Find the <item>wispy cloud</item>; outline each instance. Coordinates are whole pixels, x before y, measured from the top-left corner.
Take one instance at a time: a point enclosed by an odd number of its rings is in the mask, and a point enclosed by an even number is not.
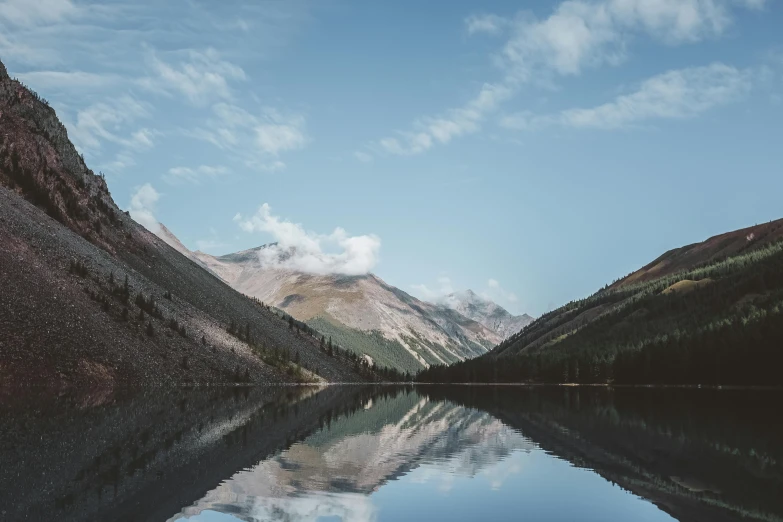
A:
[[[194,168],[181,166],[171,168],[163,178],[168,184],[178,184],[184,182],[194,184],[199,184],[205,179],[213,179],[228,173],[229,171],[225,166],[216,166],[202,165]]]
[[[0,5],[0,20],[13,25],[25,27],[50,24],[62,21],[77,15],[79,10],[70,0],[4,0]]]
[[[439,302],[446,296],[454,292],[453,284],[450,278],[445,276],[438,277],[434,286],[429,286],[425,284],[415,284],[411,285],[411,288],[421,299],[432,302]]]
[[[568,109],[553,115],[536,115],[529,113],[512,114],[502,119],[501,125],[514,129],[528,129],[551,125],[579,128],[616,129],[658,119],[682,119],[696,116],[713,108],[735,101],[752,89],[751,72],[717,63],[709,66],[674,70],[655,76],[643,82],[637,90],[629,94],[618,96],[615,100],[596,107]]]
[[[248,78],[242,62],[248,51],[256,61],[285,45],[310,18],[310,2],[246,3],[221,7],[188,1],[140,3],[112,2],[107,4],[88,0],[0,0],[0,55],[12,75],[20,78],[52,103],[80,151],[84,153],[89,163],[110,173],[141,163],[140,152],[151,149],[159,140],[182,129],[229,152],[224,163],[265,172],[278,172],[286,168],[282,156],[308,145],[305,116],[267,108],[257,109],[243,123],[217,111],[230,107],[242,113],[253,96],[247,96]],[[184,171],[163,173],[164,181],[202,179],[207,175],[193,167],[193,174]],[[201,125],[198,113],[163,106],[182,103],[200,108],[217,107]],[[205,36],[221,48],[203,45]],[[139,112],[128,100],[136,102],[145,109]],[[149,120],[140,126],[141,118]]]
[[[489,278],[486,284],[486,288],[481,291],[480,294],[483,298],[497,303],[503,305],[516,304],[519,300],[515,293],[509,291],[502,286],[499,281],[493,278]]]
[[[409,286],[420,299],[434,303],[441,304],[452,307],[468,293],[468,291],[457,291],[453,282],[449,277],[443,275],[437,278],[435,284],[414,284]],[[483,287],[478,289],[477,295],[483,299],[505,306],[513,306],[517,304],[519,300],[515,293],[504,288],[497,279],[490,278]]]
[[[244,156],[246,165],[261,170],[271,172],[285,169],[285,164],[276,158],[282,153],[304,148],[309,141],[305,128],[305,117],[299,114],[285,114],[276,109],[268,107],[261,110],[259,115],[254,115],[239,106],[227,103],[217,103],[212,107],[213,117],[208,120],[206,126],[187,131],[190,136],[207,141],[222,149],[231,151]]]
[[[137,187],[131,198],[128,210],[132,218],[140,224],[152,232],[157,234],[160,230],[160,225],[158,220],[155,215],[157,204],[161,196],[150,183],[145,183],[144,185]]]
[[[362,151],[355,151],[354,153],[354,157],[359,161],[365,163],[369,163],[373,161],[373,156],[370,154],[366,152]]]
[[[58,107],[58,114],[68,130],[69,136],[75,145],[81,152],[94,157],[101,157],[107,143],[113,145],[113,159],[99,162],[100,167],[110,173],[122,170],[135,164],[134,157],[139,153],[150,149],[155,146],[155,141],[161,134],[158,130],[136,125],[137,120],[149,118],[151,107],[147,104],[130,96],[125,95],[118,98],[95,103],[77,111],[74,117],[69,107]]]
[[[200,106],[216,100],[230,100],[232,96],[232,90],[229,85],[231,81],[246,80],[245,71],[237,65],[222,59],[219,52],[211,47],[203,51],[191,49],[184,52],[185,57],[177,63],[169,63],[160,58],[157,52],[151,49],[149,59],[153,74],[138,80],[138,84],[151,90],[168,94],[181,94],[192,104]]]
[[[410,129],[381,139],[374,145],[389,154],[410,155],[425,152],[437,144],[446,144],[456,137],[477,132],[486,117],[515,95],[523,85],[533,82],[547,82],[550,77],[579,75],[587,68],[618,64],[625,60],[634,37],[641,34],[668,45],[676,45],[720,36],[732,22],[732,9],[738,7],[759,8],[765,3],[759,1],[711,0],[605,0],[601,1],[569,0],[557,5],[548,17],[540,19],[528,12],[521,12],[511,17],[503,17],[492,14],[472,15],[464,21],[469,34],[486,33],[505,36],[505,43],[494,58],[503,75],[500,80],[484,84],[478,95],[464,106],[446,111],[442,116],[418,118]]]
[[[111,86],[115,86],[125,80],[120,75],[109,73],[104,74],[81,71],[63,71],[41,70],[18,74],[17,77],[23,82],[36,90],[49,92],[57,90],[65,90],[72,89],[82,91],[86,89],[92,90]]]
[[[261,120],[254,128],[259,149],[265,153],[276,156],[281,152],[299,149],[303,148],[308,141],[304,131],[304,119],[301,115],[284,116],[274,109],[266,109]]]
[[[414,130],[409,132],[399,132],[397,137],[388,137],[379,141],[379,145],[388,153],[399,155],[409,155],[422,153],[437,144],[446,144],[454,138],[477,131],[487,114],[491,113],[513,94],[513,89],[506,85],[498,84],[485,84],[477,96],[462,107],[453,109],[438,117],[429,117],[418,120],[414,123]]]
[[[339,227],[329,234],[321,234],[305,230],[302,225],[281,218],[272,214],[270,206],[265,202],[254,215],[246,218],[238,213],[233,220],[246,232],[262,232],[271,235],[276,244],[263,249],[259,252],[260,260],[264,267],[280,268],[318,274],[332,274],[361,275],[370,272],[378,263],[381,244],[380,238],[373,234],[356,236],[349,236],[345,230]]]
[[[499,34],[505,30],[509,24],[509,20],[501,16],[490,14],[482,14],[478,15],[471,15],[465,19],[465,23],[468,34],[472,35],[478,33],[486,33],[491,35],[495,35]]]
[[[89,149],[97,149],[101,147],[101,140],[105,140],[133,148],[139,146],[148,146],[150,139],[146,132],[136,138],[132,135],[124,137],[120,134],[120,130],[126,125],[140,118],[149,117],[149,106],[143,102],[128,96],[123,96],[113,101],[99,102],[77,112],[75,124],[69,129],[77,146]]]

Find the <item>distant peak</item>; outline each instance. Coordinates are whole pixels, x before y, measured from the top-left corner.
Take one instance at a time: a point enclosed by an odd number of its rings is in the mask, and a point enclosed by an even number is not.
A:
[[[446,296],[446,301],[460,301],[468,303],[485,303],[489,301],[481,297],[473,291],[469,289],[462,291],[454,292]]]
[[[9,77],[5,66],[1,60],[0,62],[0,80],[8,79]]]

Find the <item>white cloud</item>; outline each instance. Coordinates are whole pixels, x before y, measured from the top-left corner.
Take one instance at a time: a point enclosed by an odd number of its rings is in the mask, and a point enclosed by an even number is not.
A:
[[[40,64],[53,62],[55,54],[51,50],[23,42],[17,35],[0,33],[0,56],[7,64],[9,60],[15,60],[24,63]]]
[[[576,0],[561,3],[548,18],[540,20],[529,15],[517,17],[513,22],[513,34],[502,50],[501,62],[511,75],[522,80],[528,80],[533,73],[552,72],[562,75],[577,75],[585,68],[618,63],[625,58],[627,48],[635,33],[645,33],[662,42],[673,44],[695,41],[722,34],[731,21],[728,0],[607,0],[596,2]]]
[[[448,297],[454,294],[458,294],[463,293],[456,291],[453,283],[449,277],[443,276],[439,276],[434,285],[430,286],[425,284],[416,284],[409,286],[419,298],[434,303],[443,304],[452,307],[455,301],[453,297]],[[514,293],[503,288],[499,281],[493,278],[489,278],[486,284],[486,288],[481,289],[477,294],[482,298],[506,306],[513,305],[518,302],[518,298]]]
[[[496,35],[502,32],[508,25],[508,20],[500,16],[491,14],[484,14],[480,15],[472,15],[466,18],[465,23],[468,33],[469,34],[484,33],[492,35]]]
[[[714,107],[730,103],[749,91],[751,87],[751,73],[717,63],[708,66],[674,70],[655,76],[643,82],[636,92],[619,96],[613,101],[593,108],[569,109],[554,115],[534,115],[528,112],[507,116],[500,123],[507,128],[527,129],[550,125],[583,128],[616,129],[654,119],[682,119],[696,116]]]
[[[128,137],[123,137],[121,133],[124,127],[137,119],[149,116],[149,109],[147,105],[127,95],[112,101],[99,102],[77,112],[75,124],[68,126],[70,136],[79,148],[95,150],[101,148],[101,140],[109,141],[130,148],[144,148],[152,145],[151,139],[155,132],[145,129],[141,129],[133,133]]]
[[[187,51],[187,60],[173,65],[165,62],[158,57],[156,53],[152,52],[149,59],[154,75],[139,80],[139,85],[152,90],[168,93],[174,92],[184,95],[186,99],[195,105],[203,105],[217,99],[232,99],[232,92],[228,82],[236,80],[246,80],[246,75],[242,68],[230,62],[221,59],[219,54],[214,48],[209,48],[202,52],[191,49]]]
[[[56,90],[73,89],[80,90],[102,88],[109,86],[115,85],[123,81],[121,76],[113,74],[102,74],[80,71],[72,71],[68,72],[58,71],[41,70],[24,73],[17,75],[18,79],[38,92],[48,92]]]
[[[275,158],[281,153],[303,148],[309,141],[305,131],[305,118],[298,114],[284,114],[276,109],[268,107],[263,109],[257,117],[242,108],[232,104],[220,102],[213,106],[213,118],[209,119],[205,128],[186,131],[190,136],[210,142],[217,147],[244,156],[246,165],[263,171],[272,172],[283,170],[286,165]]]
[[[152,232],[157,234],[160,230],[160,225],[155,215],[156,206],[161,195],[153,188],[151,184],[147,183],[138,187],[132,196],[128,210],[132,218],[140,224]]]
[[[76,112],[75,121],[68,118],[68,107],[58,108],[58,114],[68,130],[69,137],[77,148],[84,153],[96,155],[103,150],[105,144],[110,143],[116,145],[117,150],[109,153],[114,154],[114,159],[100,166],[110,172],[119,171],[134,164],[134,155],[154,147],[156,138],[161,134],[157,130],[141,127],[133,130],[133,124],[138,119],[151,117],[150,108],[147,104],[126,95],[118,98],[92,104]]]
[[[45,25],[59,22],[74,16],[78,13],[77,7],[69,0],[5,0],[0,3],[0,19],[13,25],[25,27],[39,25]]]
[[[436,285],[432,288],[424,284],[415,284],[410,286],[419,296],[422,300],[433,302],[440,302],[448,295],[454,292],[453,284],[450,278],[446,276],[439,276],[436,281]]]
[[[260,150],[265,153],[276,156],[281,152],[303,148],[308,141],[303,130],[304,124],[304,120],[301,116],[283,117],[276,111],[271,110],[267,110],[263,121],[258,124],[255,128],[257,144]]]
[[[587,68],[620,64],[627,56],[627,50],[635,35],[644,34],[669,45],[691,42],[721,35],[732,22],[731,7],[761,7],[764,3],[756,0],[568,0],[557,5],[548,17],[540,19],[528,12],[522,12],[512,17],[505,17],[489,14],[469,16],[465,22],[469,34],[482,33],[499,34],[505,32],[509,35],[502,49],[495,58],[503,73],[501,81],[484,84],[479,94],[465,106],[450,110],[440,117],[420,118],[414,121],[412,130],[378,140],[377,147],[386,153],[398,155],[421,154],[436,145],[449,143],[453,138],[479,131],[483,120],[503,103],[514,96],[523,84],[534,82],[548,83],[549,77],[577,75]]]
[[[355,151],[354,153],[354,157],[359,161],[364,163],[368,163],[373,161],[373,157],[371,154],[361,151]]]
[[[487,281],[487,288],[480,292],[480,296],[486,299],[502,305],[514,304],[518,302],[518,298],[514,293],[503,288],[497,279],[491,278]]]
[[[208,178],[215,178],[228,173],[228,169],[223,166],[214,166],[202,165],[195,168],[185,167],[174,167],[169,169],[168,173],[164,176],[164,180],[171,184],[176,184],[182,182],[187,182],[195,184],[200,184],[203,179]]]
[[[116,172],[124,170],[129,167],[135,165],[135,160],[132,155],[127,152],[119,152],[113,157],[115,158],[107,163],[103,163],[100,167],[101,170],[107,172]]]
[[[306,231],[301,224],[291,222],[272,215],[270,206],[264,203],[256,214],[246,219],[238,213],[234,218],[244,232],[264,232],[270,234],[277,243],[259,251],[260,262],[265,266],[319,274],[332,274],[361,275],[369,272],[378,264],[381,239],[374,235],[349,236],[344,229],[338,227],[332,233],[327,235]]]
[[[441,116],[432,118],[423,118],[414,123],[415,132],[401,132],[399,138],[390,137],[380,140],[379,145],[388,153],[399,155],[409,155],[421,153],[429,149],[437,143],[446,144],[456,137],[477,131],[486,115],[497,109],[501,103],[511,97],[513,91],[508,85],[485,84],[477,96],[461,108],[453,109]]]

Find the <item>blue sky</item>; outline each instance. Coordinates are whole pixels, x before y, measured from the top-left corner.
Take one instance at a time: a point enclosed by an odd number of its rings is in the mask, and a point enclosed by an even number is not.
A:
[[[0,58],[15,75],[51,102],[92,169],[104,172],[114,199],[150,228],[162,222],[190,247],[219,255],[276,240],[296,246],[310,256],[302,264],[315,271],[374,272],[392,284],[423,298],[434,299],[443,292],[468,288],[486,294],[513,312],[537,314],[584,295],[652,260],[667,249],[702,240],[714,234],[782,217],[783,169],[783,6],[775,0],[581,0],[565,2],[456,1],[438,2],[257,1],[84,2],[75,0],[0,0]]]

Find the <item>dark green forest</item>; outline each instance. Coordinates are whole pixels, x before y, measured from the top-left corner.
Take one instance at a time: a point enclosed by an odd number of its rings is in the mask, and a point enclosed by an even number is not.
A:
[[[422,382],[501,382],[734,385],[779,385],[783,382],[783,243],[779,240],[735,256],[717,260],[652,281],[613,288],[606,287],[588,298],[570,303],[545,315],[482,357],[448,366],[433,367],[419,373],[417,379]]]

